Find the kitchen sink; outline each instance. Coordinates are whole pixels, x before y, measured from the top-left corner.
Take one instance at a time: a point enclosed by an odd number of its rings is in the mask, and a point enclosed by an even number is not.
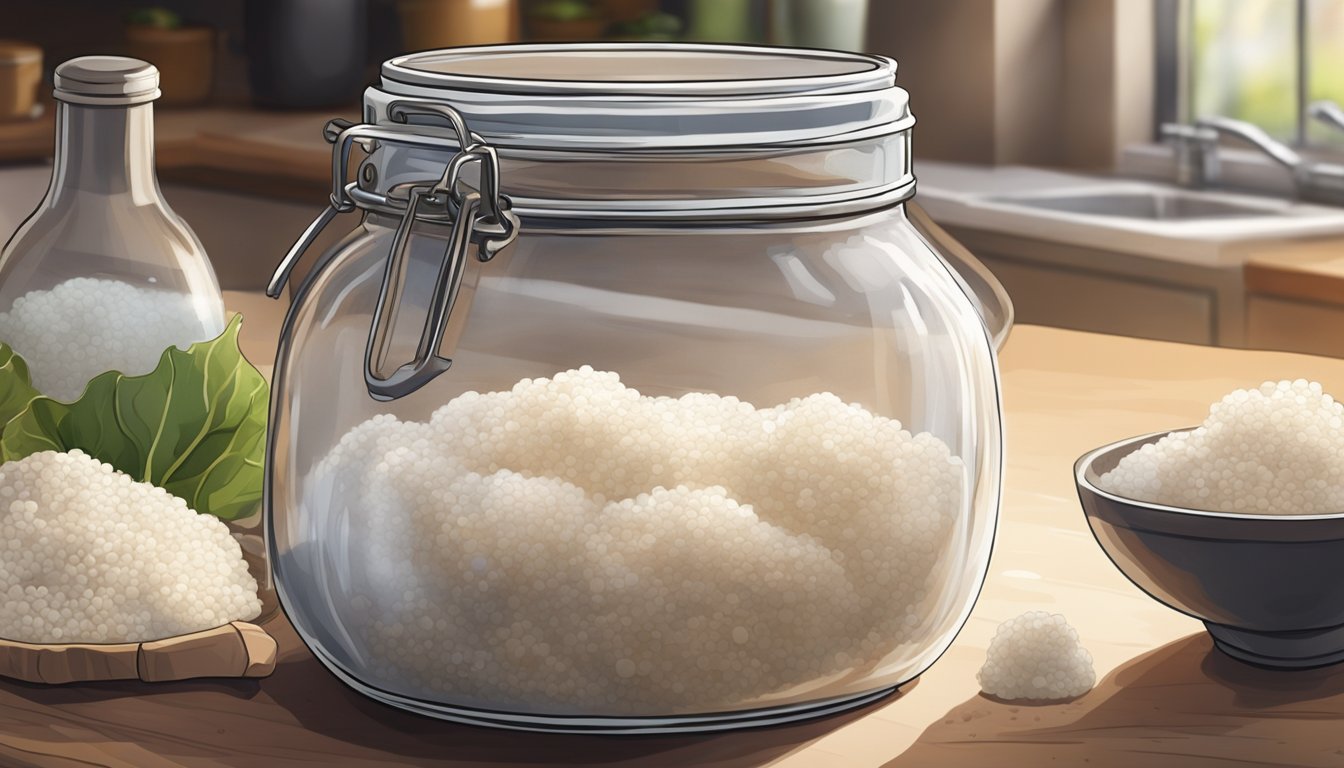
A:
[[[1279,239],[1344,235],[1344,208],[1219,188],[1197,190],[1149,180],[1086,175],[1018,166],[975,166],[929,161],[918,165],[919,187],[916,200],[939,225],[972,231],[1155,258],[1193,265],[1236,267],[1255,251],[1246,244]]]
[[[1154,190],[1135,190],[1084,194],[1058,194],[988,198],[1000,204],[1067,213],[1132,219],[1151,220],[1243,219],[1249,217],[1267,217],[1282,216],[1288,213],[1288,205],[1274,201],[1247,201],[1240,199],[1230,200],[1194,193]]]

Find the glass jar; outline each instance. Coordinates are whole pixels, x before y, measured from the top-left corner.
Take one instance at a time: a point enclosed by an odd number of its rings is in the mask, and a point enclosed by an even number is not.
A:
[[[992,277],[978,272],[979,298],[910,223],[902,204],[914,193],[907,94],[894,85],[895,63],[882,56],[693,44],[473,47],[415,54],[384,63],[381,83],[365,92],[365,124],[330,123],[335,181],[331,204],[284,259],[271,284],[277,294],[309,241],[341,211],[358,211],[359,223],[307,276],[287,317],[275,370],[267,470],[268,542],[282,607],[314,654],[348,685],[380,701],[446,719],[513,728],[621,732],[727,729],[811,717],[875,700],[922,673],[945,650],[966,619],[985,576],[1000,496],[1001,424],[994,346],[976,301],[1005,326],[1011,313]],[[345,183],[352,145],[366,150],[352,183]]]

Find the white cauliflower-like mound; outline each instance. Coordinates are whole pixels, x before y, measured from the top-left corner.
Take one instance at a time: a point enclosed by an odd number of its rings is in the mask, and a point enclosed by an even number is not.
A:
[[[1098,487],[1117,495],[1172,506],[1216,512],[1274,515],[1328,514],[1344,512],[1344,406],[1323,391],[1319,382],[1295,381],[1266,382],[1257,389],[1234,391],[1212,406],[1204,424],[1191,431],[1171,434],[1124,457],[1113,470],[1099,478]]]
[[[258,616],[261,607],[254,578],[250,575],[240,547],[220,520],[191,510],[183,500],[153,485],[140,483],[79,451],[64,453],[47,450],[0,466],[0,635],[5,639],[36,643],[116,643],[149,641],[203,630]]]
[[[1081,646],[1078,635],[1062,615],[1039,611],[1031,611],[1002,623],[990,643],[986,660],[977,677],[984,692],[1005,700],[1057,700],[1079,696],[1092,689],[1096,679],[1091,655]]]
[[[763,410],[731,397],[706,394],[653,398],[623,386],[617,375],[585,367],[546,379],[522,380],[510,392],[464,394],[441,407],[427,423],[407,423],[381,415],[351,430],[317,468],[305,503],[329,506],[335,519],[348,520],[349,535],[338,557],[350,563],[353,598],[342,621],[367,649],[378,674],[406,689],[490,706],[573,712],[666,712],[729,706],[878,663],[898,646],[921,641],[942,617],[937,606],[954,557],[948,554],[963,504],[965,468],[940,440],[822,393]]]

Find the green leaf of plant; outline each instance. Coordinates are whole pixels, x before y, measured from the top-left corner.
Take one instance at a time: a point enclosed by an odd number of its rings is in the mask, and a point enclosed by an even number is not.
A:
[[[13,418],[22,412],[33,399],[41,395],[32,385],[29,372],[26,362],[6,344],[0,343],[0,429]]]
[[[138,480],[156,485],[186,500],[194,510],[228,520],[249,514],[261,500],[268,389],[265,379],[240,353],[237,338],[242,316],[235,316],[219,338],[192,345],[186,352],[170,346],[153,372],[131,378],[114,371],[95,376],[78,402],[67,405],[43,396],[31,401],[0,437],[0,454],[6,462],[42,451],[79,449]]]
[[[161,29],[178,29],[184,24],[180,15],[171,10],[160,7],[135,9],[126,16],[128,24],[146,26]]]

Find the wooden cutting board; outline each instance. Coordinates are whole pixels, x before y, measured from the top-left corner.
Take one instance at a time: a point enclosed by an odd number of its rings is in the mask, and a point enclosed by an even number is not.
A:
[[[238,621],[212,629],[151,642],[112,644],[34,644],[0,639],[0,676],[32,683],[57,684],[80,682],[123,680],[158,682],[203,678],[262,678],[274,671],[277,654],[277,642],[264,630],[254,624]]]

